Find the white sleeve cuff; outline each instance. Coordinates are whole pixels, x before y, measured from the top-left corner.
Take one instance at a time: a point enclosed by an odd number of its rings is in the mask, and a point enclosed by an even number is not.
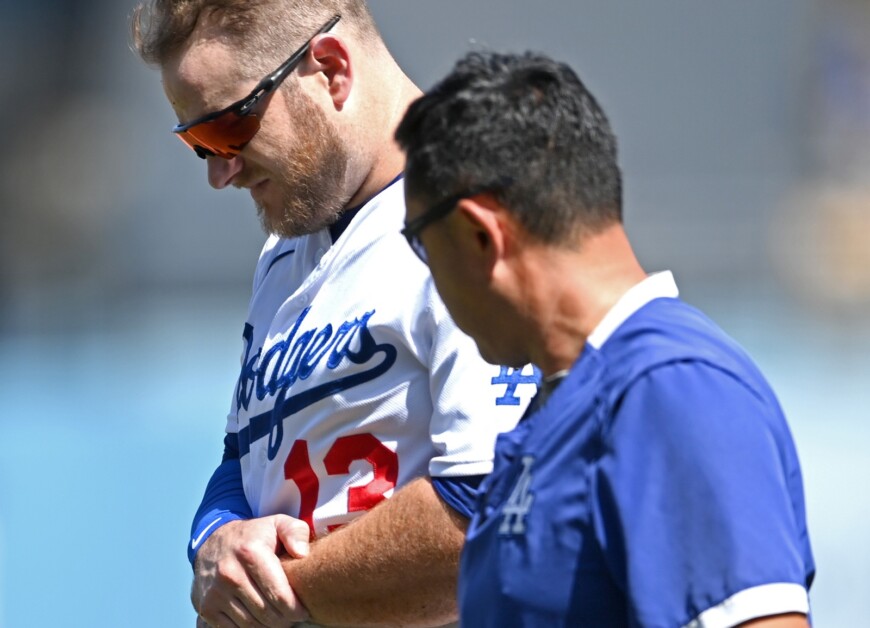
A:
[[[806,589],[801,585],[793,583],[774,583],[746,589],[735,594],[718,605],[703,612],[695,619],[682,628],[729,628],[754,619],[788,613],[798,613],[809,615],[809,601]]]

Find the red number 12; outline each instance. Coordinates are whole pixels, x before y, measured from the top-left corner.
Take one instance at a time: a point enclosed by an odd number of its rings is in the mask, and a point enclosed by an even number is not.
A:
[[[364,460],[372,465],[374,476],[373,480],[364,486],[348,488],[348,512],[368,511],[385,498],[385,493],[395,487],[398,474],[398,456],[370,433],[346,436],[338,438],[326,454],[323,460],[327,473],[332,476],[348,474],[352,462]],[[313,513],[318,501],[319,489],[319,481],[311,465],[307,440],[296,440],[284,464],[285,478],[296,483],[300,494],[300,510],[298,518],[308,524],[312,541],[314,537]]]

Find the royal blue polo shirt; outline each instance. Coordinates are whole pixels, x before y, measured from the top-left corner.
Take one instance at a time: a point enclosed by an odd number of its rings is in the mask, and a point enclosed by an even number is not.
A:
[[[793,440],[775,395],[748,355],[704,314],[680,301],[671,273],[660,273],[633,287],[607,315],[588,340],[579,358],[552,394],[514,430],[498,437],[494,471],[484,482],[461,559],[459,598],[462,625],[471,628],[526,626],[710,628],[732,626],[754,618],[789,612],[809,613],[808,592],[815,570],[807,529],[801,473]]]

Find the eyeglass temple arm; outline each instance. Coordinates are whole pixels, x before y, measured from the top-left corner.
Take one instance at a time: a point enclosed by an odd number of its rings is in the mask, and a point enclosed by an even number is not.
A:
[[[336,14],[323,26],[318,30],[312,38],[269,76],[264,79],[255,87],[254,92],[259,95],[263,92],[269,91],[282,79],[283,75],[295,67],[308,52],[310,48],[311,40],[315,37],[331,30],[341,18],[340,14]]]

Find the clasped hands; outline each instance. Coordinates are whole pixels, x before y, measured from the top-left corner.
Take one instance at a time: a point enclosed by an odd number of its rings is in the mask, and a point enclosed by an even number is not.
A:
[[[281,564],[280,556],[286,554],[296,559],[308,556],[310,531],[307,523],[285,515],[274,515],[250,520],[237,520],[224,525],[208,538],[198,552],[195,563],[191,601],[198,614],[197,628],[272,628],[289,627],[308,618],[308,613],[291,588]]]

